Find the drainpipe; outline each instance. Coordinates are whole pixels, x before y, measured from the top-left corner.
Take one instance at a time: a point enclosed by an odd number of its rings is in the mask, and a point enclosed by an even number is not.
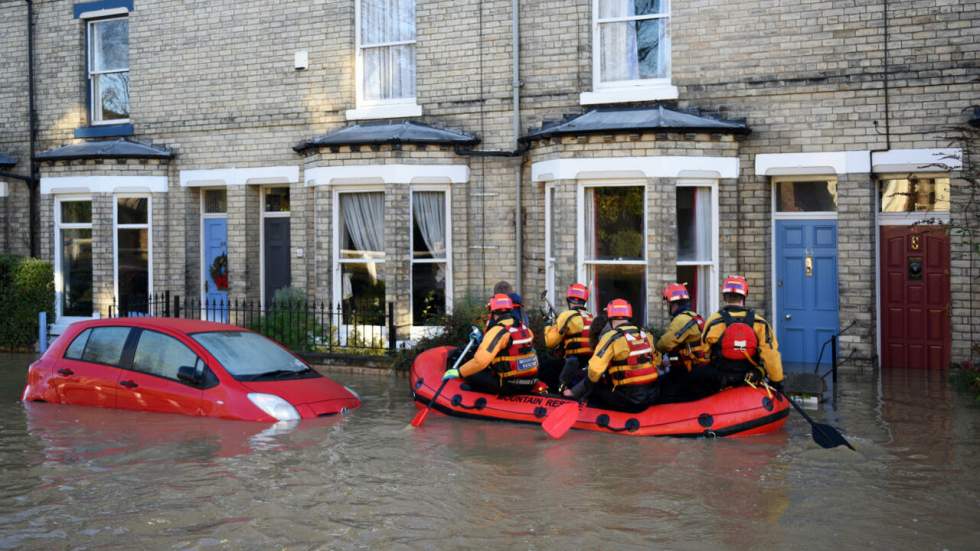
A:
[[[513,111],[513,132],[515,139],[515,150],[520,148],[520,66],[519,7],[519,0],[512,0],[512,39],[513,71],[512,75]],[[519,159],[515,168],[515,233],[517,246],[516,251],[516,266],[515,289],[518,294],[522,292],[523,253],[522,202],[521,198],[522,184],[522,171],[523,159]]]
[[[877,182],[874,176],[874,153],[890,151],[891,147],[890,124],[890,108],[889,75],[890,70],[889,55],[889,11],[888,0],[882,0],[883,16],[883,76],[882,80],[883,88],[885,135],[885,148],[873,148],[869,150],[869,169],[873,187],[872,194],[878,195]],[[873,369],[879,369],[879,358],[878,353],[880,338],[881,317],[880,294],[880,278],[876,278],[877,283],[874,290],[875,314],[876,321],[874,325],[875,333],[875,340],[872,355],[872,363]],[[874,260],[877,265],[880,248],[879,231],[877,223],[878,209],[877,200],[872,200],[870,218],[875,247]],[[877,129],[877,120],[874,125]]]
[[[523,259],[522,254],[523,250],[522,203],[521,197],[523,156],[529,149],[530,143],[520,138],[520,71],[519,0],[512,0],[512,111],[512,130],[515,137],[515,148],[511,150],[477,150],[470,147],[455,146],[454,151],[459,156],[486,157],[521,157],[515,169],[515,236],[517,244],[515,268],[516,272],[514,286],[516,292],[521,293],[522,286]]]
[[[32,0],[25,0],[27,5],[28,76],[29,122],[29,139],[30,177],[27,183],[29,194],[29,226],[30,254],[35,257],[39,256],[38,228],[39,194],[39,168],[34,156],[37,138],[37,119],[35,103],[34,44],[33,6]]]

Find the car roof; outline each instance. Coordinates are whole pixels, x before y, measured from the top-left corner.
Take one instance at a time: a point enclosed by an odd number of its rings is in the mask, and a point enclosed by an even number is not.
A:
[[[81,328],[104,326],[122,326],[149,329],[160,329],[186,333],[222,331],[247,331],[247,329],[233,325],[208,321],[157,317],[128,317],[126,318],[111,318],[96,320],[88,320],[76,323]]]

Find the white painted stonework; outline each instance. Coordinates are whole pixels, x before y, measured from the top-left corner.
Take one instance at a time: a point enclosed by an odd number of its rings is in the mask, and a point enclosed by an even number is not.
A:
[[[755,174],[759,176],[771,176],[847,174],[854,173],[870,173],[870,168],[868,151],[857,151],[825,152],[776,154],[761,154],[756,156],[755,169]]]
[[[900,172],[944,172],[962,169],[962,150],[957,148],[950,148],[946,149],[903,149],[872,153],[872,167],[875,173]]]
[[[532,163],[532,182],[542,182],[560,180],[626,178],[706,178],[710,179],[727,178],[737,178],[739,173],[739,159],[734,157],[656,156],[652,157],[622,157],[602,158],[556,159]]]
[[[289,184],[299,182],[299,166],[274,166],[270,167],[216,169],[204,170],[180,170],[180,187],[198,187]]]
[[[306,170],[306,186],[404,184],[461,184],[469,181],[469,167],[465,165],[422,165],[387,164],[383,165],[364,165],[325,167],[319,167]]]
[[[66,177],[41,177],[40,188],[42,194],[91,193],[164,193],[168,191],[167,177],[163,176],[70,176]]]

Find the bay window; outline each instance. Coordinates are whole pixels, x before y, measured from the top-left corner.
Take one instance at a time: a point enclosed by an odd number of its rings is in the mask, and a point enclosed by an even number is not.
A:
[[[717,285],[717,201],[714,184],[690,183],[678,183],[676,191],[677,259],[677,281],[686,284],[690,294],[692,307],[700,313],[708,313],[714,311],[717,305],[716,289]]]
[[[56,201],[55,212],[56,242],[55,282],[56,286],[56,311],[58,317],[91,317],[94,311],[93,294],[92,219],[92,204],[90,199],[75,199],[65,198]]]
[[[449,260],[449,240],[448,191],[412,191],[412,303],[413,325],[441,325],[440,318],[448,312]]]
[[[385,288],[384,265],[385,260],[384,209],[384,192],[367,192],[339,192],[335,195],[337,206],[336,224],[338,245],[335,250],[335,299],[340,303],[344,324],[385,325]]]
[[[114,204],[114,215],[115,237],[114,249],[115,271],[114,277],[119,311],[120,315],[148,314],[149,299],[152,291],[151,268],[151,245],[150,198],[146,196],[118,196]]]
[[[357,109],[347,112],[348,119],[401,117],[419,115],[422,111],[416,106],[416,33],[415,0],[358,0],[356,6],[356,47]]]
[[[91,124],[101,124],[120,123],[128,121],[130,116],[129,77],[129,45],[128,18],[124,16],[88,21],[88,61],[90,120]]]
[[[646,319],[646,248],[645,188],[641,185],[625,185],[605,186],[587,186],[581,189],[582,215],[580,241],[583,251],[579,274],[592,291],[591,303],[593,310],[600,310],[613,299],[620,298],[629,301],[633,308],[634,319],[642,324]]]

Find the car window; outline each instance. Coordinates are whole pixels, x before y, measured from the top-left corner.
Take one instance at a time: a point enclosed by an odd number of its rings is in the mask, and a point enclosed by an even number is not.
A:
[[[303,362],[272,341],[261,335],[249,332],[221,331],[193,334],[192,337],[213,355],[235,379],[245,380],[268,373],[278,373],[287,376],[291,374],[316,375]]]
[[[98,327],[91,329],[91,334],[84,349],[82,360],[86,361],[118,366],[121,362],[123,351],[131,329],[127,327]]]
[[[65,352],[64,357],[67,359],[81,360],[88,340],[91,333],[91,329],[87,329],[82,332],[74,339]]]
[[[177,381],[179,368],[185,366],[198,368],[198,356],[184,344],[174,338],[154,331],[144,330],[140,335],[136,348],[133,364],[133,369],[141,372],[171,379]]]

